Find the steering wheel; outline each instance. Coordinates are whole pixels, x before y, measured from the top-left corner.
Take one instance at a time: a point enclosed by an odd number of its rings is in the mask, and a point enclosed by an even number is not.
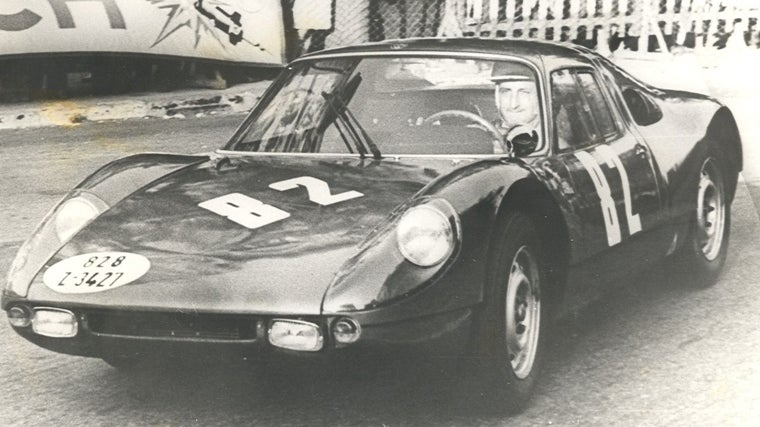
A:
[[[488,121],[479,115],[465,110],[444,110],[433,114],[424,119],[423,123],[430,124],[444,118],[460,118],[469,120],[474,122],[493,136],[501,145],[505,153],[509,153],[510,151],[504,137],[494,124]]]

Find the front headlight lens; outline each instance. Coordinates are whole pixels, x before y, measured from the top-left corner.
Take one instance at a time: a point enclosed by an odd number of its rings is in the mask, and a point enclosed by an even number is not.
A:
[[[24,268],[28,260],[30,251],[31,245],[30,241],[26,240],[19,249],[12,263],[6,278],[6,283],[10,285],[15,276]]]
[[[6,291],[23,298],[28,292],[30,284],[36,274],[55,253],[74,235],[90,222],[109,208],[108,204],[90,192],[79,190],[75,190],[46,215],[29,240],[22,245],[12,265],[7,278],[8,282]]]
[[[83,193],[64,202],[59,209],[54,220],[56,234],[61,242],[65,242],[91,221],[107,209],[107,204],[90,193]]]
[[[452,253],[454,246],[454,235],[449,218],[441,211],[430,205],[421,205],[409,209],[400,220],[397,226],[397,237],[399,250],[406,259],[419,266],[426,267],[435,265],[443,261]]]

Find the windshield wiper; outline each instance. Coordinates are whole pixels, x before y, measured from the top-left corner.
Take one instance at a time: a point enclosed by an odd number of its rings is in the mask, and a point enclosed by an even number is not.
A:
[[[321,95],[336,115],[340,122],[346,129],[347,133],[354,142],[361,158],[365,157],[368,149],[372,154],[374,159],[381,159],[382,155],[376,145],[360,123],[349,109],[347,105],[338,94],[329,94],[323,91]],[[352,152],[348,143],[347,138],[341,128],[337,127],[340,134],[350,151]]]
[[[349,137],[347,137],[342,128],[346,126],[346,118],[341,113],[339,108],[334,104],[331,96],[323,91],[321,94],[326,101],[331,110],[335,115],[335,119],[340,120],[334,122],[337,130],[348,150],[352,155],[354,152],[352,145],[349,141]],[[354,136],[352,135],[355,147],[362,158],[365,156],[366,150]],[[327,120],[328,125],[331,120]]]

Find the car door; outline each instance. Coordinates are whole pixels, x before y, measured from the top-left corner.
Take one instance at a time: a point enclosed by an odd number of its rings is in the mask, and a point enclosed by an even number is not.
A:
[[[563,191],[570,217],[568,221],[578,234],[571,244],[571,264],[585,264],[585,274],[594,277],[612,277],[629,272],[656,242],[650,238],[661,222],[660,210],[661,203],[656,172],[648,146],[628,129],[593,68],[576,67],[557,70],[551,74],[551,88],[554,143],[555,154],[544,162],[544,169],[558,176],[564,187]]]

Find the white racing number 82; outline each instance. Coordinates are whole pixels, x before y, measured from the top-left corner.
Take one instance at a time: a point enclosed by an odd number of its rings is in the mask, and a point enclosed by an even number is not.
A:
[[[608,182],[600,166],[589,152],[579,151],[575,155],[589,174],[600,200],[609,247],[621,243],[622,235],[616,205]],[[620,175],[624,200],[625,211],[630,236],[642,230],[639,215],[633,213],[630,185],[628,175],[618,155],[609,146],[600,145],[595,150],[610,169],[616,169]]]
[[[256,229],[288,218],[290,213],[256,199],[240,193],[231,193],[199,203],[198,206],[225,217],[230,220],[249,229]],[[303,176],[269,184],[269,188],[279,191],[285,191],[302,186],[306,188],[310,201],[322,206],[326,206],[363,196],[363,194],[354,190],[336,194],[331,194],[328,183],[313,177]]]

